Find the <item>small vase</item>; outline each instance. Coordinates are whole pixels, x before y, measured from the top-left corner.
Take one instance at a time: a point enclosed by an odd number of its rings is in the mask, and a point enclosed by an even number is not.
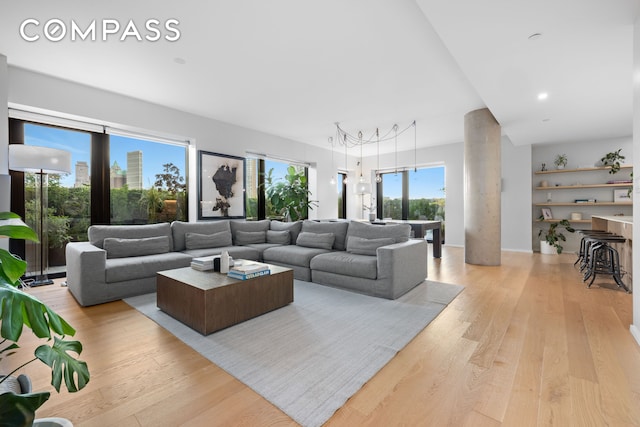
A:
[[[221,253],[220,262],[220,273],[221,273],[225,274],[229,272],[229,268],[230,262],[228,251],[224,251]]]

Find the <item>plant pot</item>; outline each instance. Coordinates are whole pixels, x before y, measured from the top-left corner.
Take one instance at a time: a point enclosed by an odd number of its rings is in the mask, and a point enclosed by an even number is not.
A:
[[[374,213],[370,213],[369,216],[369,221],[373,222],[376,221],[376,214]]]
[[[66,265],[65,247],[60,248],[48,248],[48,254],[49,266],[62,266]]]
[[[35,419],[33,423],[33,427],[73,427],[73,424],[68,420],[64,418],[54,417],[49,417],[47,418]]]
[[[549,244],[545,241],[540,241],[540,252],[541,254],[550,255],[557,255],[557,251],[556,247]]]

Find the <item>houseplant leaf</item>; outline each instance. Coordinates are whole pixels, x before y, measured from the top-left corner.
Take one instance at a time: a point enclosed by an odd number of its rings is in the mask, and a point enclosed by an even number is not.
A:
[[[11,392],[0,394],[0,427],[32,426],[35,416],[35,411],[50,398],[50,392],[45,392],[22,394],[18,395]]]
[[[23,325],[31,328],[36,336],[40,338],[51,338],[50,330],[60,335],[74,335],[75,331],[65,320],[44,304],[34,297],[13,286],[0,281],[0,319],[2,323],[0,327],[0,336],[12,341],[18,341],[23,329]]]
[[[90,377],[87,365],[85,362],[78,360],[67,352],[73,352],[79,355],[82,351],[82,344],[78,341],[67,341],[54,337],[54,346],[43,345],[39,346],[35,352],[36,357],[52,369],[52,384],[59,393],[62,379],[64,377],[65,384],[68,391],[75,392],[85,387],[88,382]]]

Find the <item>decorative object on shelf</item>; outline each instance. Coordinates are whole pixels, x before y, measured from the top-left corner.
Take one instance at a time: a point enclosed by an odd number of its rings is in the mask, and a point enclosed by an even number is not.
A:
[[[601,158],[601,163],[602,161],[603,166],[607,166],[610,168],[609,173],[614,174],[620,171],[621,164],[626,157],[620,154],[621,149],[615,150],[617,151],[607,153],[604,157]]]
[[[567,155],[565,154],[558,154],[555,159],[554,161],[554,165],[555,165],[557,169],[564,169],[567,164]]]
[[[543,243],[555,248],[558,254],[562,253],[563,247],[560,242],[566,241],[565,235],[561,232],[561,228],[564,227],[566,231],[572,233],[576,230],[572,227],[567,219],[563,219],[558,222],[550,223],[548,229],[540,229],[538,235],[540,237],[544,237],[544,240],[541,240],[541,253],[549,253],[547,252],[543,252]],[[541,222],[546,218],[540,217]]]
[[[245,158],[210,152],[200,150],[199,154],[198,169],[199,174],[198,189],[198,220],[240,218],[245,218],[245,195],[244,190],[245,184],[244,180]]]
[[[572,221],[579,221],[583,219],[582,213],[578,212],[572,212],[570,217]]]
[[[38,176],[36,188],[36,216],[38,220],[35,227],[39,240],[39,253],[35,264],[39,264],[40,272],[30,286],[49,285],[53,283],[45,272],[48,267],[48,183],[48,174],[66,174],[71,173],[71,152],[47,147],[18,144],[9,144],[9,169],[22,172],[33,173]]]
[[[543,172],[548,170],[546,168],[546,163],[542,163],[541,168],[540,172],[541,171]]]
[[[74,336],[75,330],[65,320],[35,297],[21,289],[22,283],[20,279],[26,269],[26,263],[14,257],[5,249],[0,249],[0,299],[4,303],[0,306],[1,332],[3,344],[0,354],[2,358],[10,356],[20,349],[17,343],[25,326],[30,329],[38,338],[46,339],[49,344],[42,344],[35,349],[33,358],[28,363],[39,360],[51,368],[51,384],[59,393],[63,378],[68,392],[75,392],[85,387],[89,381],[90,376],[86,363],[75,358],[73,354],[80,355],[82,351],[82,344],[78,341],[65,341],[64,336]],[[0,393],[0,419],[3,425],[20,426],[31,426],[35,417],[35,411],[50,398],[50,392],[40,392],[24,394],[17,394],[13,392]],[[3,211],[0,215],[0,234],[10,238],[37,241],[37,234],[21,221],[18,215]],[[6,377],[0,375],[0,385],[25,366],[25,363],[11,372],[6,372]],[[30,314],[17,316],[13,314],[21,312]],[[53,343],[50,342],[53,334]]]
[[[627,189],[615,189],[617,190],[613,190],[613,199],[615,203],[626,202],[628,202],[627,203],[632,201],[631,196],[631,192]]]
[[[549,220],[553,219],[552,213],[550,208],[542,208],[541,211],[542,218],[545,220]]]
[[[548,186],[548,182],[547,180],[543,180],[542,182],[541,180],[540,186],[543,187],[548,187],[549,185]]]

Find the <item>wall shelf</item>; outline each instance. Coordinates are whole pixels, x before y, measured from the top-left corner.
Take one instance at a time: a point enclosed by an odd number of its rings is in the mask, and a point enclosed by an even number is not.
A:
[[[634,204],[631,202],[584,202],[580,203],[572,202],[544,202],[540,203],[535,203],[534,206],[544,206],[548,207],[557,206],[631,206]]]
[[[571,223],[576,223],[591,224],[592,220],[590,219],[584,219],[578,220],[566,219]],[[561,219],[550,219],[546,220],[540,220],[535,222],[556,223],[557,223],[561,221]]]
[[[572,169],[557,169],[542,171],[537,171],[533,172],[537,175],[540,174],[567,173],[576,172],[596,171],[609,170],[611,167],[606,167],[601,167],[578,168]],[[624,169],[632,168],[632,165],[621,165],[621,170]]]
[[[612,187],[610,188],[621,187],[631,187],[633,183],[616,183],[614,184],[581,184],[571,185],[549,186],[544,187],[540,186],[534,188],[537,190],[555,190],[570,189],[593,188],[607,188]]]

